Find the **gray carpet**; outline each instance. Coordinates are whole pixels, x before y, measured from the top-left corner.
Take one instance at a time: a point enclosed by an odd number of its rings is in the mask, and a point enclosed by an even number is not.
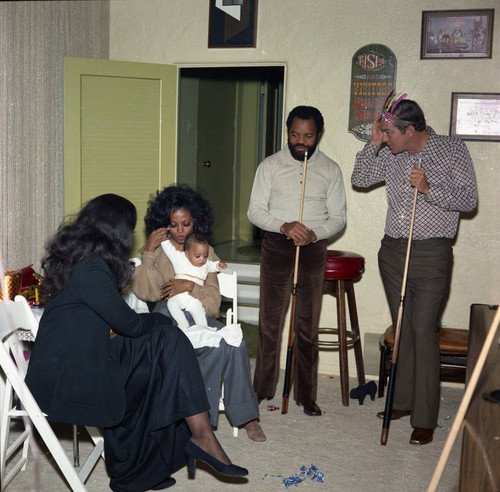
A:
[[[354,399],[347,408],[341,404],[339,379],[322,375],[319,379],[319,404],[323,411],[323,417],[307,417],[291,399],[288,414],[282,416],[281,411],[267,411],[267,405],[281,406],[281,397],[261,404],[261,424],[267,436],[267,442],[257,443],[249,440],[244,429],[236,439],[225,416],[221,414],[216,434],[228,454],[235,463],[247,467],[251,473],[244,479],[221,478],[213,473],[202,463],[198,464],[195,479],[189,478],[185,467],[173,474],[178,484],[168,491],[286,491],[283,479],[300,473],[301,467],[315,465],[324,476],[324,482],[311,481],[310,477],[289,490],[300,492],[353,491],[416,492],[425,490],[433,473],[463,394],[461,385],[443,388],[439,423],[433,443],[423,446],[408,445],[411,429],[408,417],[391,423],[387,445],[380,445],[381,421],[375,414],[384,408],[384,400],[371,401],[369,396],[361,407]],[[35,463],[31,458],[27,470],[19,473],[5,492],[46,491],[56,492],[69,490],[52,463],[44,454],[39,461],[40,488],[35,487]],[[458,491],[460,452],[461,441],[459,436],[450,457],[438,490],[442,492]],[[101,460],[87,482],[88,491],[109,491],[104,464]],[[58,427],[57,431],[67,449],[71,451],[71,439],[67,427]],[[82,428],[81,448],[82,460],[90,447]],[[351,386],[358,384],[352,379]]]

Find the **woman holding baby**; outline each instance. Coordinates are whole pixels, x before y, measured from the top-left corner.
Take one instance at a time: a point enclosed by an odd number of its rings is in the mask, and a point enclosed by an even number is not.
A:
[[[214,220],[210,203],[193,189],[186,185],[168,187],[158,193],[150,200],[145,220],[148,239],[142,250],[142,264],[135,269],[131,285],[135,294],[144,301],[157,303],[154,311],[169,315],[166,301],[177,295],[185,292],[199,300],[205,309],[209,325],[219,328],[223,326],[218,320],[221,297],[216,273],[209,273],[203,285],[184,279],[176,279],[173,266],[160,245],[167,240],[179,251],[184,251],[185,238],[192,232],[208,235]],[[221,381],[224,380],[224,399],[225,411],[232,425],[245,427],[250,439],[262,443],[266,438],[258,422],[259,414],[258,403],[252,386],[247,346],[244,339],[238,348],[221,340],[219,347],[203,347],[195,350],[203,377],[210,406],[210,421],[213,426],[217,425]],[[210,246],[208,259],[212,261],[220,261]]]

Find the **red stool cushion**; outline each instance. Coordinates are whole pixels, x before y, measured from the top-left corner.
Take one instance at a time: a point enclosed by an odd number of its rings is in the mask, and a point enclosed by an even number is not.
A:
[[[355,253],[345,251],[327,250],[327,260],[325,272],[325,280],[353,280],[360,277],[364,269],[364,257]]]

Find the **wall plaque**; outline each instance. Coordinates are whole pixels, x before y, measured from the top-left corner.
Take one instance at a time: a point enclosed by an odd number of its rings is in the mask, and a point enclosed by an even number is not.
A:
[[[362,47],[355,53],[352,59],[351,88],[349,123],[348,131],[353,134],[360,140],[369,141],[371,137],[371,127],[373,122],[380,114],[384,102],[387,96],[396,86],[396,73],[397,61],[393,52],[386,46],[379,44],[371,44]]]

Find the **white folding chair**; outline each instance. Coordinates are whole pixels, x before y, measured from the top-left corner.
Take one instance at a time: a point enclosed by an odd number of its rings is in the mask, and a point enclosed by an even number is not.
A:
[[[232,307],[228,308],[226,312],[226,326],[238,323],[237,310],[237,272],[227,273],[221,271],[218,273],[219,289],[223,299],[232,301]],[[219,402],[219,411],[225,411],[224,402],[224,385],[222,381],[221,388],[221,394]],[[238,437],[238,427],[233,426],[233,436]]]
[[[226,300],[232,301],[232,307],[226,311],[226,325],[234,324],[238,324],[237,309],[237,272],[227,273],[222,271],[218,273],[219,289],[222,296]]]
[[[37,430],[57,464],[72,490],[78,492],[86,490],[84,483],[100,457],[103,453],[104,442],[102,436],[97,434],[97,429],[87,428],[94,442],[95,446],[87,460],[78,473],[72,465],[44,415],[24,381],[28,364],[25,359],[19,341],[18,333],[32,333],[34,338],[37,332],[38,324],[23,296],[16,296],[15,301],[0,301],[0,366],[2,370],[0,374],[0,478],[3,490],[20,470],[24,470],[26,466],[30,436],[33,425]],[[26,428],[17,439],[10,443],[10,427],[11,419],[25,418]],[[9,464],[9,469],[7,473],[7,463],[10,458],[18,455],[22,445],[22,450],[20,458],[13,458]],[[18,408],[17,398],[22,408]]]

